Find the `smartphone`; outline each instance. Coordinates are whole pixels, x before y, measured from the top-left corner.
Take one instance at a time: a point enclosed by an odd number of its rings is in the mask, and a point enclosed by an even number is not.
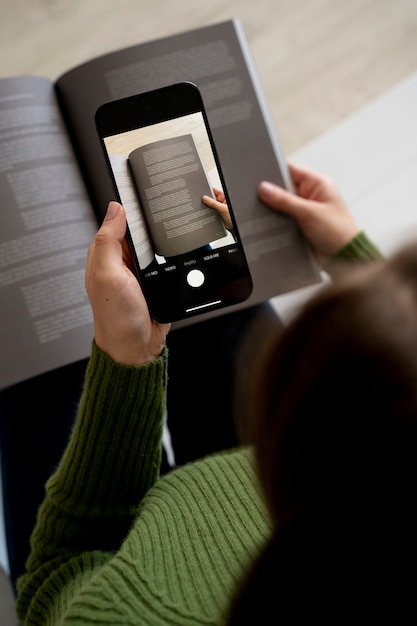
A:
[[[172,322],[243,302],[252,293],[252,280],[200,92],[194,83],[183,82],[118,100],[107,102],[100,106],[95,115],[96,126],[108,165],[117,200],[124,205],[127,217],[127,238],[131,250],[136,273],[146,299],[151,316],[158,322]],[[216,208],[207,205],[201,198],[205,195],[217,200]]]

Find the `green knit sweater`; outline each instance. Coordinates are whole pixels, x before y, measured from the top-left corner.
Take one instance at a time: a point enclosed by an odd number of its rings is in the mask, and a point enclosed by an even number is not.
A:
[[[259,492],[250,449],[225,451],[177,469],[161,478],[159,474],[167,379],[167,350],[153,363],[139,367],[120,366],[93,344],[83,391],[71,437],[60,464],[46,485],[46,494],[32,538],[32,551],[27,564],[27,573],[19,580],[17,609],[21,623],[56,626],[74,624],[145,625],[224,625],[231,598],[248,566],[269,536],[270,523]],[[340,258],[372,259],[381,256],[362,233],[340,252]]]

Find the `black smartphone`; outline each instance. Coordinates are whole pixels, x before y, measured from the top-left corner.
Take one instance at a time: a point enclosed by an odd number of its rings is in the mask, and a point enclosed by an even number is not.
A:
[[[103,104],[96,112],[96,126],[104,150],[117,199],[125,206],[128,227],[126,236],[131,249],[137,275],[152,317],[159,322],[172,322],[242,302],[250,296],[252,289],[252,280],[200,92],[193,83],[184,82]],[[205,195],[216,201],[214,209],[201,199]]]

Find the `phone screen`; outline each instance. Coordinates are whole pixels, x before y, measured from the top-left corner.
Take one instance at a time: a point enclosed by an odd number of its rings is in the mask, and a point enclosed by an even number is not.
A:
[[[240,302],[249,297],[252,289],[251,279],[230,201],[199,92],[194,85],[184,83],[119,101],[108,103],[99,109],[96,116],[97,125],[119,199],[126,209],[128,229],[127,236],[133,253],[136,269],[151,315],[159,321],[170,322]],[[203,202],[203,195],[216,199],[215,209]]]

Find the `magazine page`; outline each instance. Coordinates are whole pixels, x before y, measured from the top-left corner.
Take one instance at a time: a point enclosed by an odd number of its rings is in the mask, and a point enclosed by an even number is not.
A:
[[[96,130],[94,118],[97,108],[107,101],[118,99],[179,82],[190,81],[196,84],[202,95],[227,187],[245,249],[254,284],[252,296],[242,306],[247,306],[287,292],[320,282],[320,275],[309,249],[294,220],[267,209],[257,198],[257,186],[262,179],[270,180],[286,187],[291,187],[285,161],[242,26],[238,20],[231,20],[156,40],[146,42],[99,57],[64,74],[57,82],[57,89],[73,139],[78,147],[81,162],[98,213],[103,212],[113,194],[113,190]],[[202,316],[192,321],[206,318]]]
[[[0,368],[0,388],[89,356],[93,334],[92,317],[84,285],[84,272],[87,248],[97,228],[97,224],[56,100],[54,87],[47,79],[32,77],[0,79],[0,186],[2,201],[0,216],[0,342],[2,349]]]

